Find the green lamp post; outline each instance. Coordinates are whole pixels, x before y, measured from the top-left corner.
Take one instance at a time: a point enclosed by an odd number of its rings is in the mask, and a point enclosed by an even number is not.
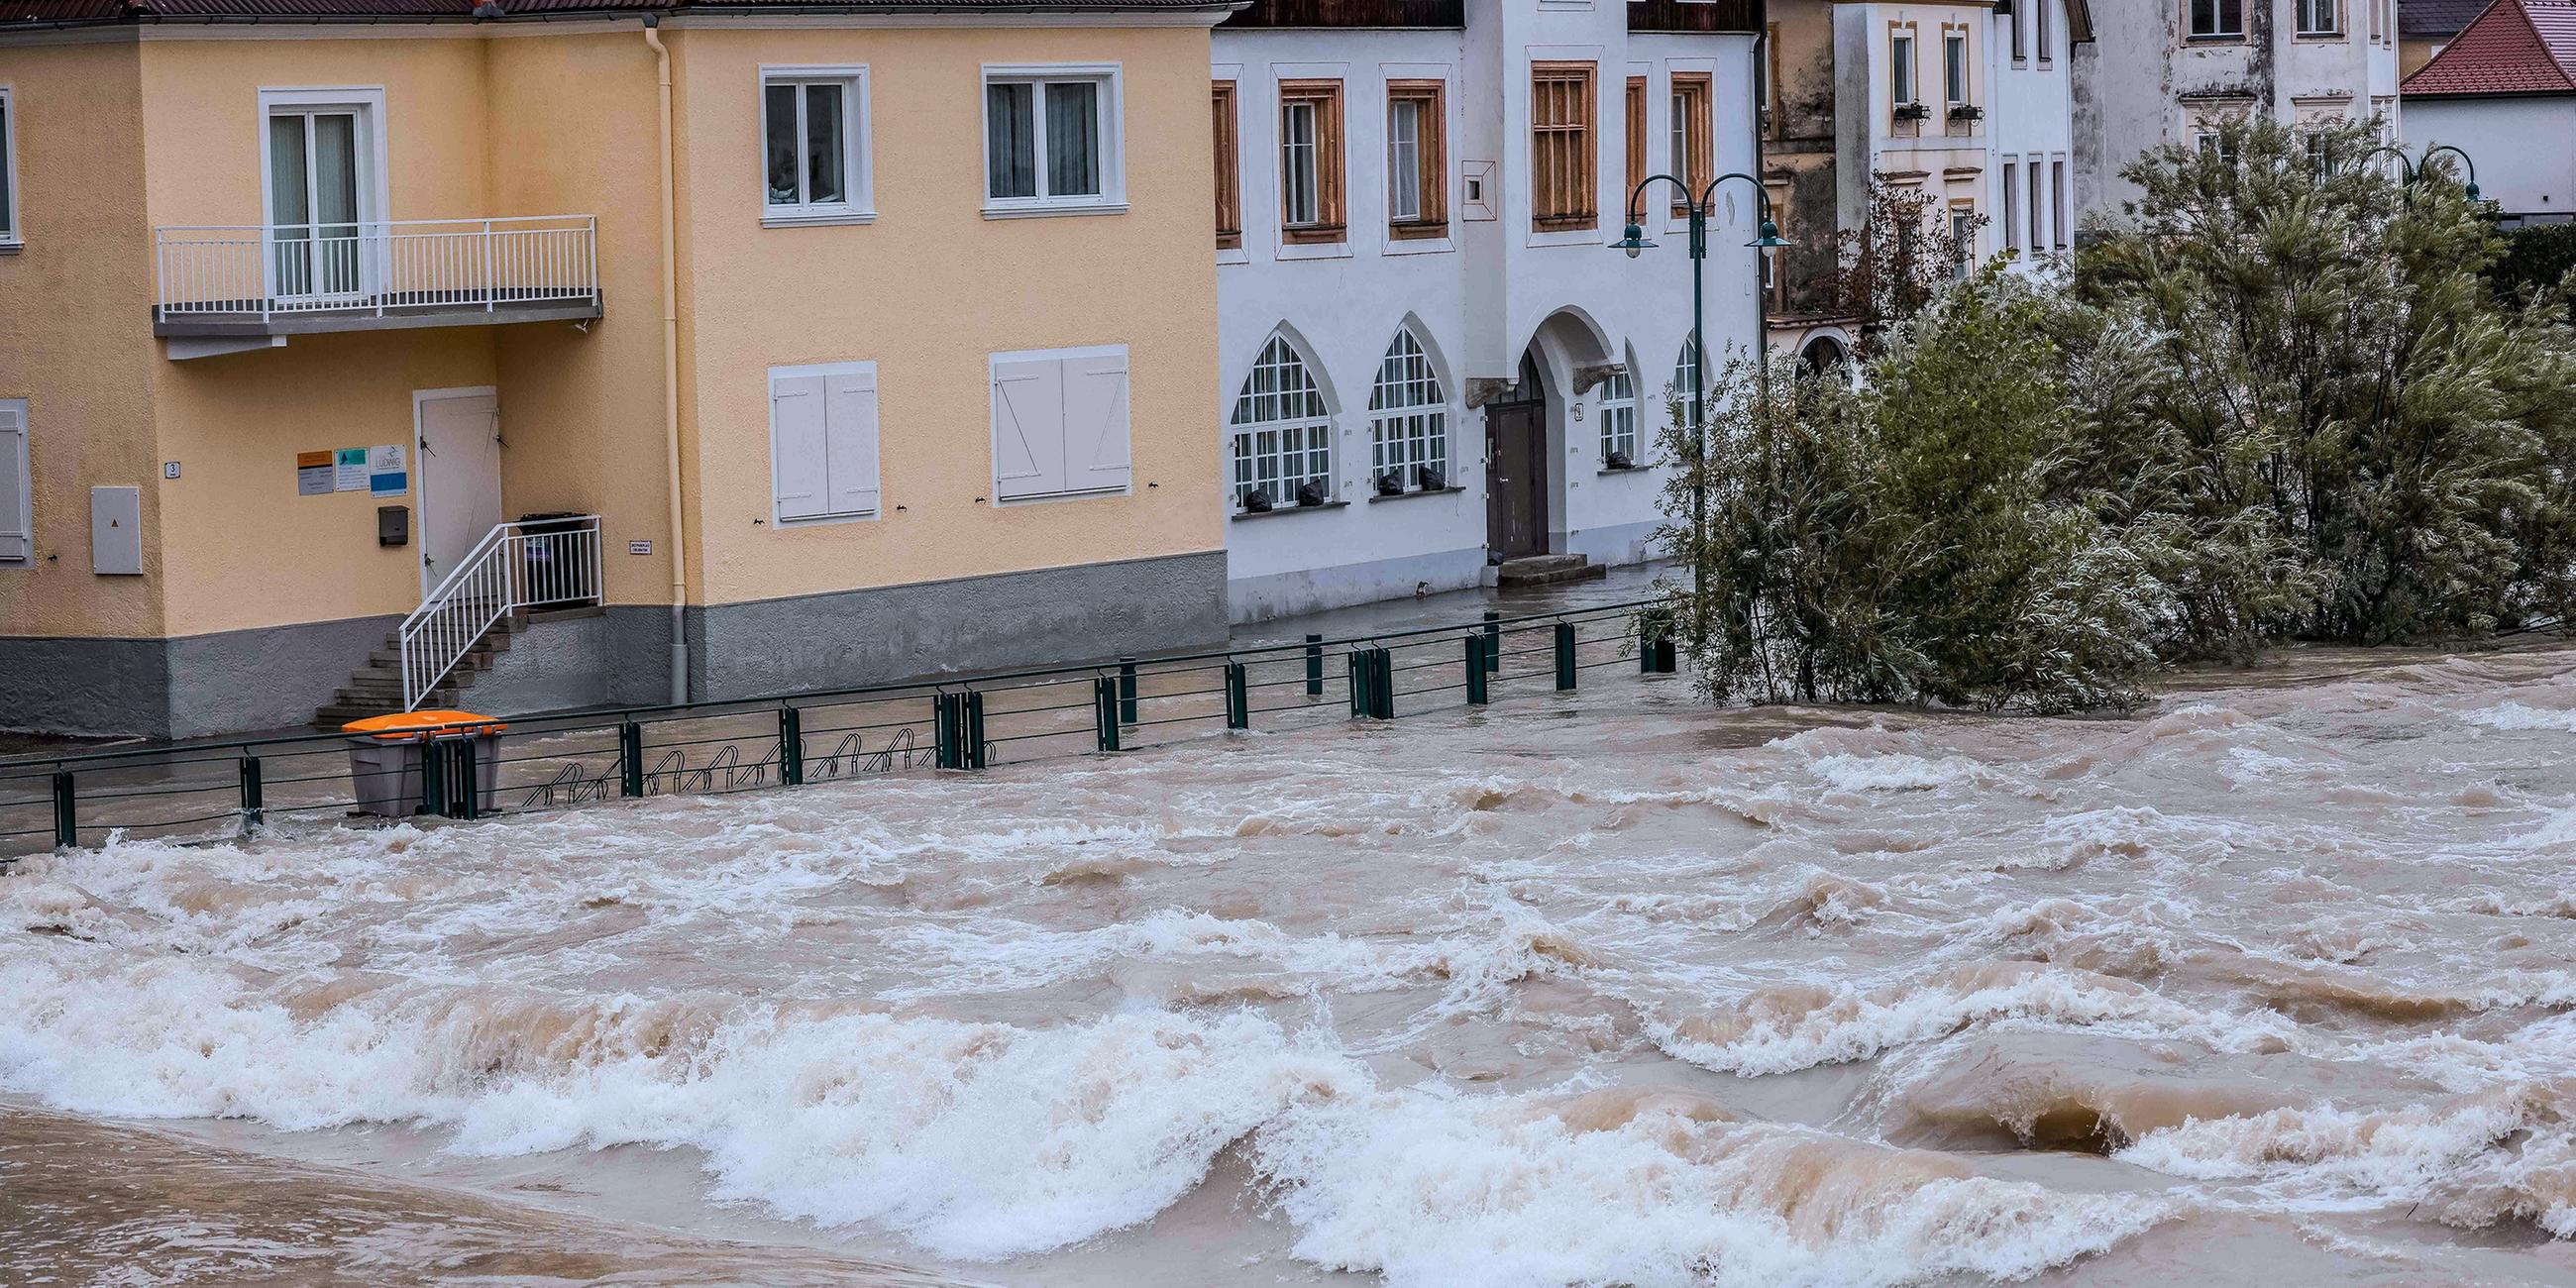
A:
[[[1646,240],[1642,225],[1644,192],[1659,181],[1679,190],[1688,219],[1688,257],[1691,262],[1692,300],[1690,412],[1693,460],[1692,515],[1694,604],[1703,604],[1705,560],[1699,547],[1704,540],[1706,505],[1704,385],[1707,359],[1704,318],[1704,266],[1708,252],[1707,224],[1719,186],[1738,179],[1751,185],[1759,204],[1759,236],[1745,245],[1758,251],[1753,324],[1753,338],[1758,400],[1768,406],[1767,317],[1761,292],[1759,266],[1791,244],[1781,237],[1766,190],[1754,175],[1736,171],[1717,177],[1696,194],[1685,181],[1670,174],[1655,174],[1637,183],[1629,198],[1624,236],[1610,246],[1633,259],[1655,243]],[[1694,610],[1694,629],[1704,634],[1704,613]]]

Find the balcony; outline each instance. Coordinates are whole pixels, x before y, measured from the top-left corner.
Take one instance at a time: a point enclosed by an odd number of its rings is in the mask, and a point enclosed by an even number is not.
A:
[[[294,334],[592,319],[601,316],[594,216],[545,216],[465,220],[218,227],[171,227],[155,229],[157,300],[153,313],[154,335],[179,339],[275,344]]]

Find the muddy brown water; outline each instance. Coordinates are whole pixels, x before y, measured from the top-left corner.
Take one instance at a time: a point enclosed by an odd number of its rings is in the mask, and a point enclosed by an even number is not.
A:
[[[1840,711],[1707,712],[1677,684],[1621,684],[1376,727],[1243,736],[1135,755],[707,799],[661,798],[483,825],[368,829],[297,823],[240,844],[135,841],[24,862],[0,887],[0,1282],[65,1284],[264,1283],[1255,1284],[2576,1283],[2576,652],[2316,655],[2253,675],[2196,675],[2135,719],[2043,721]]]

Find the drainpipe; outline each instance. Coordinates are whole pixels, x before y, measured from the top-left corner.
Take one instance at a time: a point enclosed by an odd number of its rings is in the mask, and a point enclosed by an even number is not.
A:
[[[687,596],[677,361],[675,182],[671,63],[669,52],[658,35],[659,15],[648,13],[643,16],[643,35],[656,56],[658,94],[663,390],[668,519],[668,550],[671,563],[670,701],[683,704],[689,700],[689,672],[685,614]]]

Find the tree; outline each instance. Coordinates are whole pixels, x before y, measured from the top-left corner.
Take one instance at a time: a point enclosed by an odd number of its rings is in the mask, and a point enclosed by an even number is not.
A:
[[[1836,272],[1824,285],[1824,298],[1834,316],[1852,318],[1858,357],[1870,356],[1890,329],[1917,316],[1974,261],[1973,241],[1963,241],[1947,222],[1935,217],[1939,207],[1933,195],[1918,189],[1899,190],[1873,180],[1860,226],[1836,234]],[[1987,224],[1981,214],[1965,223],[1970,239]]]

